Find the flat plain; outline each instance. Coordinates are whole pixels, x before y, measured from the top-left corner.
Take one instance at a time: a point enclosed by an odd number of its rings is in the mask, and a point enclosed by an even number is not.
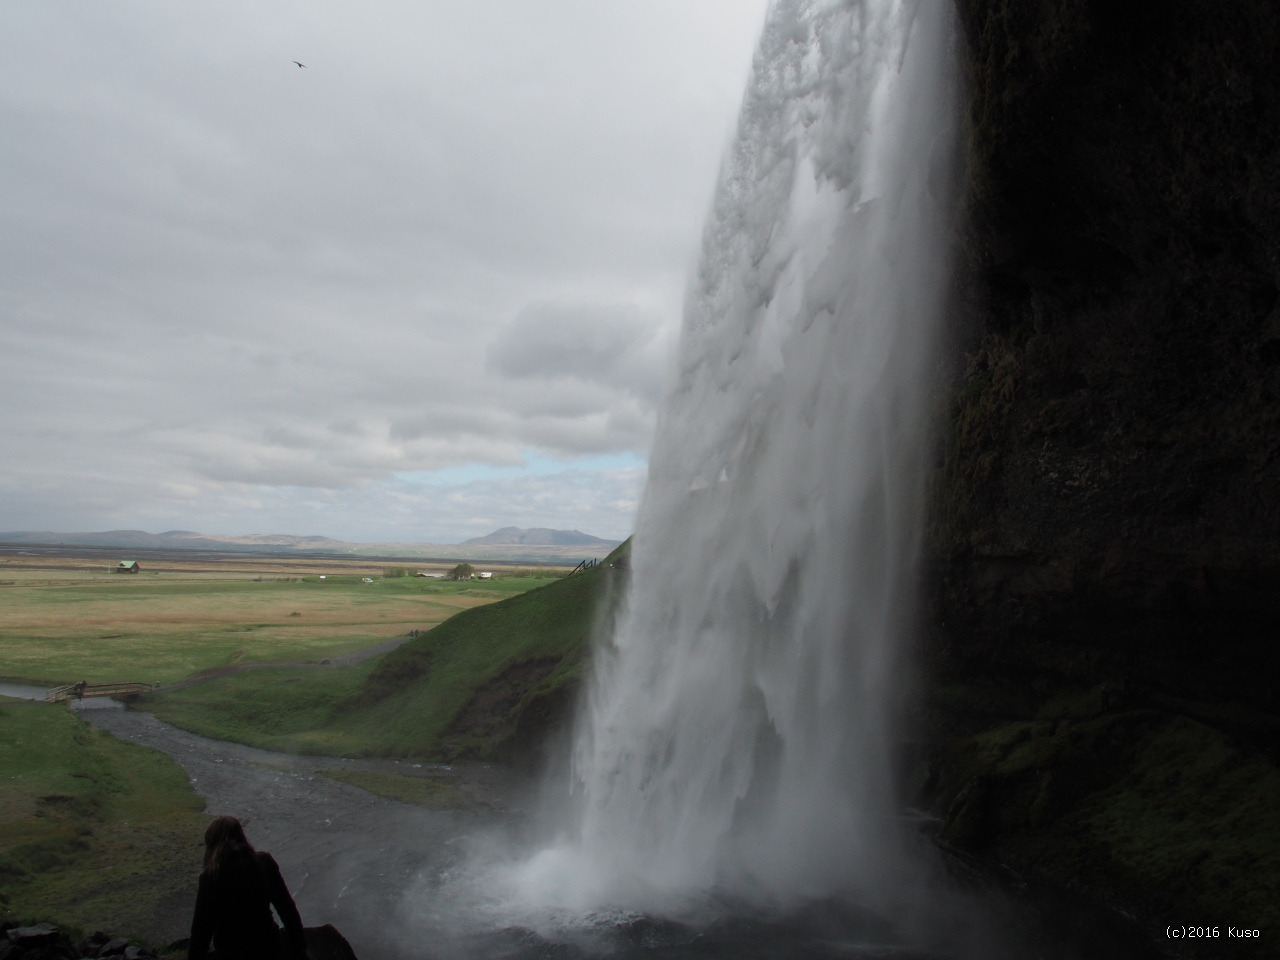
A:
[[[415,572],[445,574],[454,563],[177,552],[138,555],[141,573],[113,573],[120,557],[97,551],[0,549],[0,678],[49,685],[81,680],[172,684],[196,673],[229,674],[181,693],[249,686],[248,704],[231,695],[215,705],[230,731],[276,721],[295,725],[327,719],[335,701],[354,694],[376,660],[347,667],[231,672],[240,665],[308,664],[381,649],[388,641],[430,628],[461,612],[549,583],[568,569],[484,565],[493,579],[455,582],[411,576]],[[53,921],[81,934],[96,928],[154,939],[189,911],[206,815],[184,772],[167,756],[91,729],[75,714],[57,705],[0,698],[0,916]],[[376,792],[432,807],[457,802],[441,787],[395,777],[335,769],[328,775]],[[296,694],[300,676],[310,682],[310,698]]]
[[[85,680],[91,683],[130,681],[166,685],[205,670],[261,663],[313,663],[346,656],[415,631],[427,629],[461,611],[508,597],[548,582],[564,570],[492,565],[493,579],[455,582],[411,576],[415,572],[443,574],[453,565],[445,562],[408,562],[371,559],[168,553],[140,559],[141,573],[115,574],[115,560],[94,551],[69,550],[64,554],[0,553],[0,678],[50,685]]]

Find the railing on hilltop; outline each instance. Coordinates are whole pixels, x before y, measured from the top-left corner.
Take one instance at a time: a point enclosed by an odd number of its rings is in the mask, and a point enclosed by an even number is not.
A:
[[[46,702],[59,702],[90,697],[118,697],[133,699],[153,689],[151,684],[135,682],[125,682],[90,684],[85,681],[78,682],[49,689],[46,693]]]
[[[569,577],[580,571],[584,571],[596,567],[599,563],[599,559],[584,559],[569,573]]]

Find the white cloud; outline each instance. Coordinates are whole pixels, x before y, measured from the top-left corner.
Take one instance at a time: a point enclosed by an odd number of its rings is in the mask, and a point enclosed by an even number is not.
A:
[[[651,0],[643,4],[602,4],[576,0],[342,4],[328,0],[180,5],[143,0],[127,4],[11,4],[0,7],[0,377],[0,530],[176,526],[234,533],[273,529],[369,539],[357,527],[393,532],[357,492],[383,490],[386,503],[419,503],[393,477],[475,463],[522,464],[530,450],[565,460],[646,450],[699,228],[763,14],[764,0]],[[502,493],[451,491],[497,525],[569,525],[602,535],[586,521],[543,522],[553,493],[621,533],[637,493],[598,470],[558,482],[508,476]],[[411,538],[434,536],[429,520]],[[397,518],[432,516],[412,508]]]

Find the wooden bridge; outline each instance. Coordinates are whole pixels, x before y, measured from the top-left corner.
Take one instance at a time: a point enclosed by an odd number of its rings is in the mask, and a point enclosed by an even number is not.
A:
[[[85,681],[81,681],[46,690],[46,702],[61,702],[89,697],[119,697],[125,699],[134,699],[152,689],[152,684],[133,682],[125,682],[90,684]]]

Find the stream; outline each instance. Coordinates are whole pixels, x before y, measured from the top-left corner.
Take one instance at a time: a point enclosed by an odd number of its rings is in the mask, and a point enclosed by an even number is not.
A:
[[[387,760],[354,760],[273,753],[233,743],[210,740],[167,725],[147,713],[121,708],[120,703],[82,700],[79,711],[85,720],[123,740],[163,750],[183,768],[211,815],[230,814],[242,820],[252,843],[276,857],[307,926],[331,923],[343,932],[361,958],[409,958],[432,953],[406,911],[405,892],[427,877],[447,872],[463,855],[466,840],[499,824],[519,824],[524,812],[512,803],[516,785],[499,769],[480,766],[448,767]],[[460,810],[434,810],[387,800],[317,773],[335,767],[454,780],[474,802]]]
[[[528,855],[532,831],[532,785],[497,766],[420,764],[408,761],[351,759],[283,754],[197,736],[107,698],[73,702],[82,719],[118,738],[163,751],[181,766],[211,813],[240,817],[253,844],[275,856],[307,926],[334,924],[363,960],[475,957],[539,960],[581,960],[608,955],[616,960],[773,960],[777,958],[880,960],[1023,960],[1129,960],[1157,956],[1129,930],[1094,908],[1066,902],[1060,895],[1009,887],[953,862],[937,875],[920,879],[925,892],[893,922],[856,903],[821,900],[782,914],[711,897],[701,917],[671,920],[623,911],[550,914],[523,906],[506,885],[512,867]],[[331,769],[366,770],[450,782],[468,801],[464,808],[435,810],[384,799],[319,773]],[[0,683],[0,696],[43,700],[43,688]],[[172,938],[183,936],[190,916],[173,917]],[[192,850],[194,878],[200,851]]]

